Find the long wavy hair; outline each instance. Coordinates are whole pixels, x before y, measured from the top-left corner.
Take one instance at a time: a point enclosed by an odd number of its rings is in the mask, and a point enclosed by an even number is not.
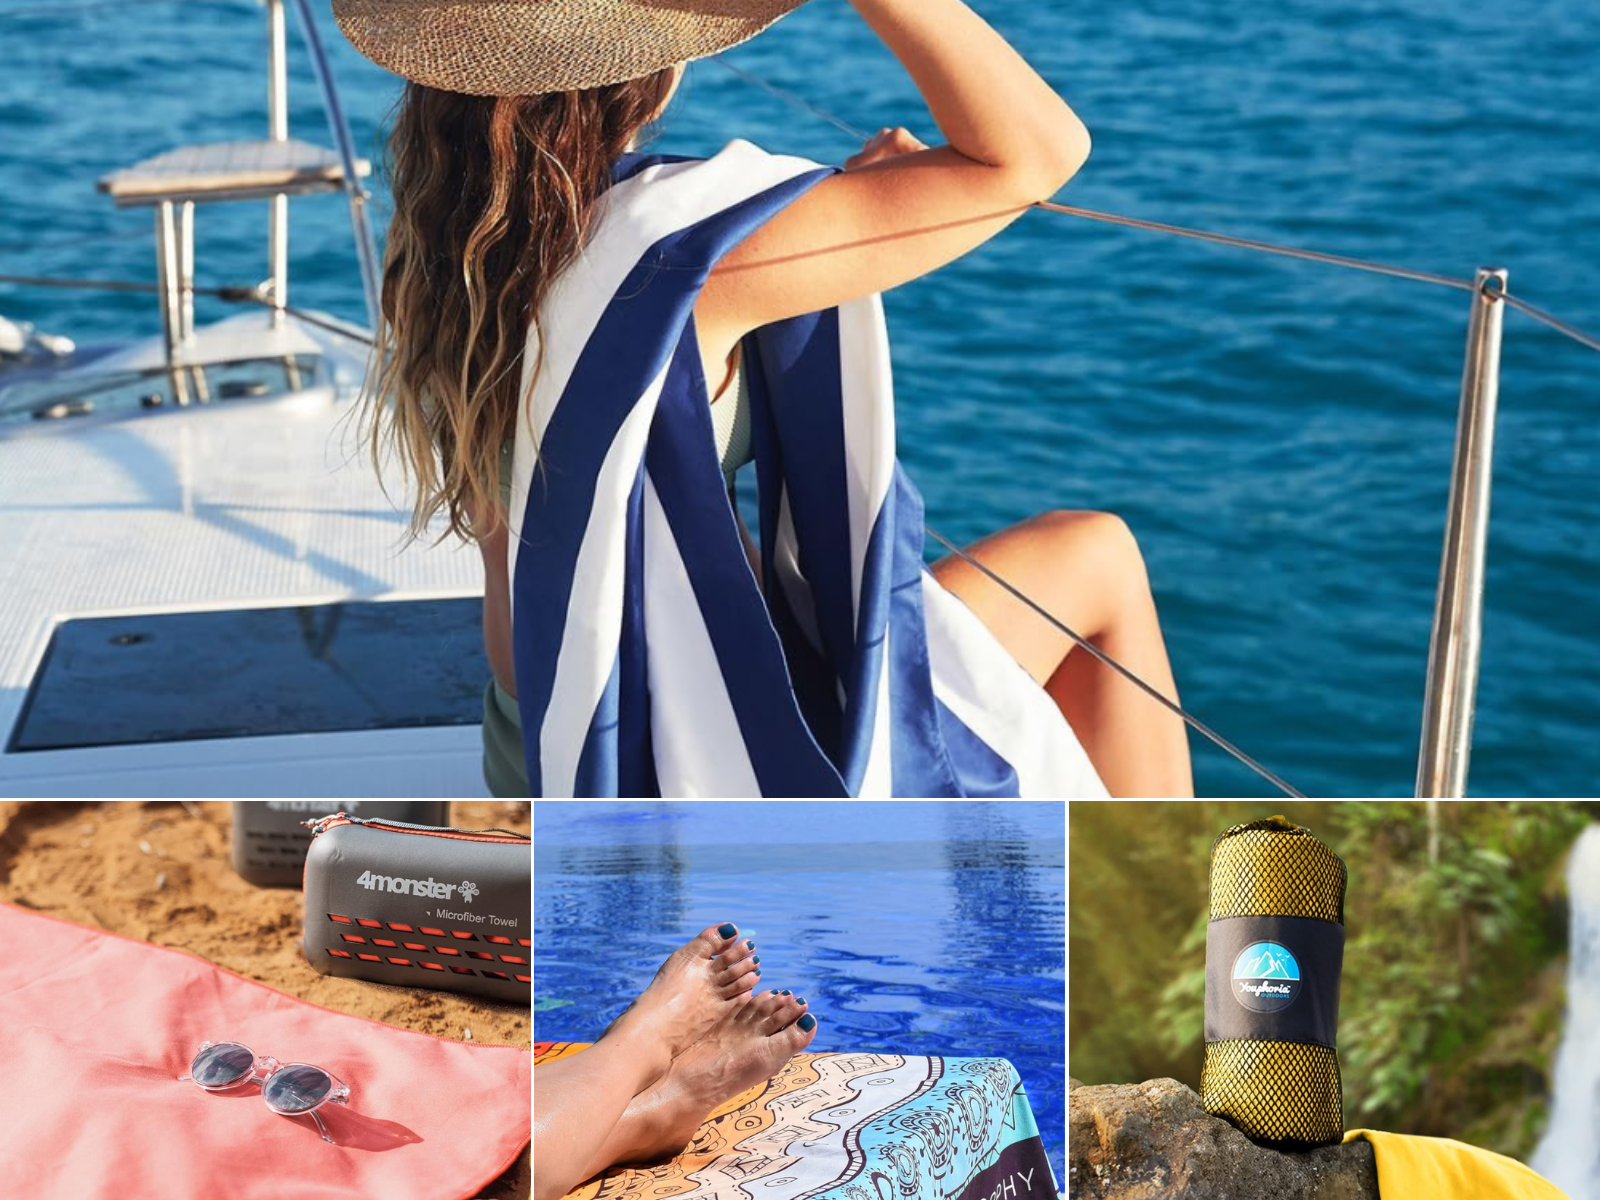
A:
[[[642,79],[597,89],[532,96],[476,97],[409,83],[398,106],[387,151],[395,210],[386,245],[380,321],[364,417],[370,452],[380,467],[389,449],[396,454],[412,498],[411,537],[421,537],[440,511],[448,514],[448,532],[473,541],[500,525],[500,454],[521,409],[524,349],[550,287],[581,250],[616,160],[663,109],[676,82],[676,67]]]

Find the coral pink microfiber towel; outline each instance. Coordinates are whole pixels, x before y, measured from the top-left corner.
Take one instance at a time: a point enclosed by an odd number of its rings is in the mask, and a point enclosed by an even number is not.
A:
[[[454,1043],[320,1008],[182,953],[0,904],[0,1195],[28,1200],[462,1200],[504,1171],[531,1137],[531,1054],[518,1048]],[[321,1110],[336,1146],[323,1142],[310,1118],[283,1118],[266,1109],[257,1086],[210,1094],[179,1079],[199,1045],[207,1040],[238,1040],[262,1055],[323,1066],[352,1088],[349,1108],[330,1105]]]

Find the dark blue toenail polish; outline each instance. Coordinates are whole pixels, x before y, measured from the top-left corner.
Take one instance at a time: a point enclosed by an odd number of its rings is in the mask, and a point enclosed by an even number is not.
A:
[[[755,972],[754,971],[755,976],[759,978],[761,974],[761,972],[758,967]]]
[[[800,1018],[797,1023],[798,1027],[804,1032],[809,1032],[816,1026],[816,1019],[808,1013]]]
[[[788,990],[785,990],[781,993],[786,996],[792,995],[792,992]]]
[[[747,940],[746,945],[747,949],[753,951],[755,948],[755,943],[751,940]]]
[[[759,965],[760,960],[759,956],[752,956],[752,962]]]
[[[725,939],[733,937],[737,932],[737,927],[731,923],[725,923],[719,927],[717,931],[721,937]]]
[[[796,997],[796,1004],[804,1005],[806,1002],[804,998]]]

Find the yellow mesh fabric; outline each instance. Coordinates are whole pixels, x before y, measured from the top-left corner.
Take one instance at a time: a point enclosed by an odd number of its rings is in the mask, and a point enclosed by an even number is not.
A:
[[[1342,861],[1307,830],[1293,825],[1281,817],[1231,827],[1217,841],[1213,849],[1210,879],[1210,920],[1253,915],[1290,916],[1325,920],[1343,924],[1343,905],[1347,875]]]
[[[1286,1043],[1235,1040],[1206,1044],[1201,1090],[1204,1107],[1215,1115],[1224,1116],[1254,1141],[1286,1145],[1318,1145],[1335,1143],[1342,1137],[1342,1084],[1337,1051],[1326,1047]]]
[[[1200,1098],[1206,1110],[1231,1121],[1254,1140],[1291,1148],[1330,1144],[1342,1137],[1342,1088],[1337,1051],[1326,1047],[1275,1042],[1238,1040],[1206,1043]],[[1210,881],[1210,920],[1262,914],[1319,919],[1342,924],[1346,871],[1342,861],[1308,831],[1279,816],[1229,828],[1213,847]]]

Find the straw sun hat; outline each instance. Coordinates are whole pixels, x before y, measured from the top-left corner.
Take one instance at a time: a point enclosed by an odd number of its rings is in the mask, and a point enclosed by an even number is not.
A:
[[[379,65],[410,80],[443,90],[479,95],[522,95],[593,88],[640,78],[670,66],[715,54],[755,36],[806,0],[333,0],[333,12],[343,31],[358,51]]]

